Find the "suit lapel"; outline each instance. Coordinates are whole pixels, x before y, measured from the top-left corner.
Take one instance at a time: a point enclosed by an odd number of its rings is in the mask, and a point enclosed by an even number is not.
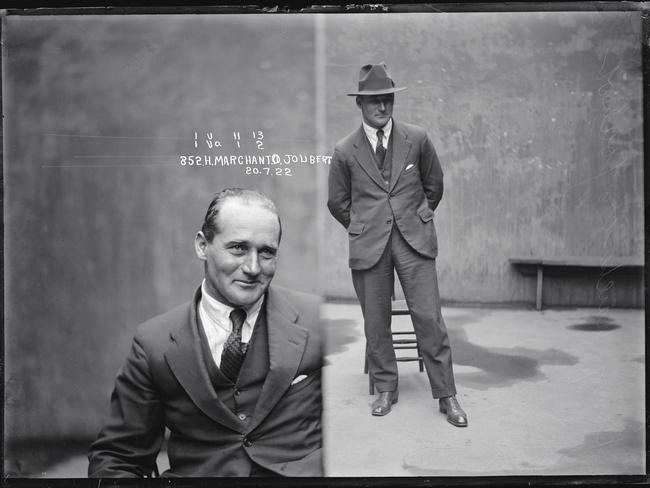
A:
[[[178,329],[170,334],[171,343],[165,354],[166,360],[173,373],[188,395],[201,411],[213,420],[233,430],[243,433],[242,425],[234,414],[217,396],[212,385],[201,351],[200,338],[198,334],[197,325],[196,307],[200,298],[200,287],[196,293],[190,307],[186,322],[182,324]]]
[[[297,325],[298,313],[289,302],[270,286],[267,297],[267,324],[269,359],[269,369],[260,394],[254,413],[254,418],[249,428],[254,429],[261,423],[286,392],[296,375],[305,349],[308,333],[306,329]]]
[[[411,143],[407,138],[408,134],[393,118],[393,131],[392,135],[393,139],[392,143],[393,147],[391,181],[389,187],[389,191],[392,191],[404,169],[411,147]]]
[[[364,131],[363,126],[361,126],[358,131],[354,143],[354,150],[353,155],[362,168],[375,183],[381,188],[385,190],[386,186],[373,156],[371,148]]]

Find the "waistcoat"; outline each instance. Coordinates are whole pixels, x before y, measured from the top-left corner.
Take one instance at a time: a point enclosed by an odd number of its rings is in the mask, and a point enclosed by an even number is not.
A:
[[[237,415],[244,424],[249,422],[253,413],[269,368],[268,337],[266,315],[266,302],[261,309],[254,327],[245,358],[237,380],[234,384],[223,374],[213,360],[202,325],[199,329],[203,359],[206,364],[211,382],[219,399],[231,410]]]

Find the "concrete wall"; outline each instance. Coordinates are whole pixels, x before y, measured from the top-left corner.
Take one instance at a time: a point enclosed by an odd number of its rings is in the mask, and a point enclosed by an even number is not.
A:
[[[446,177],[446,193],[436,216],[440,239],[439,271],[443,300],[520,303],[534,297],[533,283],[506,265],[510,254],[643,255],[641,91],[639,15],[634,13],[346,15],[9,17],[3,18],[3,78],[5,211],[5,432],[8,440],[95,436],[107,404],[110,390],[137,323],[188,299],[203,274],[193,250],[193,238],[212,193],[232,185],[260,188],[277,201],[284,229],[277,283],[342,299],[353,297],[347,262],[346,236],[325,211],[327,166],[303,164],[282,165],[292,175],[247,175],[244,166],[182,166],[179,156],[329,154],[336,140],[358,126],[360,115],[346,92],[356,87],[358,67],[369,61],[387,60],[397,82],[410,88],[397,96],[395,117],[426,126],[440,154]],[[570,282],[549,278],[549,303],[596,304],[640,305],[640,286],[617,280],[607,301],[599,303],[591,278]],[[206,131],[223,144],[218,150],[205,145]],[[252,132],[263,131],[263,150],[259,149]],[[241,133],[238,148],[232,132]]]
[[[643,256],[643,159],[640,18],[639,13],[561,13],[404,14],[399,16],[345,15],[326,18],[327,136],[330,145],[358,126],[360,116],[352,98],[344,95],[356,87],[359,66],[368,62],[386,61],[397,84],[409,89],[396,95],[394,117],[426,127],[438,151],[445,174],[445,194],[436,214],[440,253],[437,261],[442,300],[468,302],[529,302],[534,299],[534,280],[522,276],[507,263],[510,256]],[[567,279],[546,282],[545,301],[551,305],[616,305],[639,306],[644,302],[639,277],[619,279],[603,294],[601,276],[570,274]],[[342,228],[330,217],[328,225],[326,294],[342,297],[353,296],[347,261],[347,238]]]

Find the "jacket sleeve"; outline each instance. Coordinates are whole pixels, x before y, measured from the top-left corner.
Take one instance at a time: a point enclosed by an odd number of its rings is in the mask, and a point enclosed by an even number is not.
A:
[[[343,156],[340,151],[336,148],[332,157],[330,167],[328,183],[328,208],[333,217],[338,221],[347,229],[350,222],[351,190],[350,172]]]
[[[429,137],[425,134],[424,138],[421,144],[421,177],[424,190],[428,203],[429,208],[434,212],[442,198],[443,192],[443,172],[437,155],[434,147]]]
[[[129,356],[117,377],[114,390],[111,396],[109,416],[97,439],[90,447],[88,477],[149,477],[156,469],[156,459],[161,446],[164,434],[164,421],[162,403],[152,379],[145,351],[136,333]]]

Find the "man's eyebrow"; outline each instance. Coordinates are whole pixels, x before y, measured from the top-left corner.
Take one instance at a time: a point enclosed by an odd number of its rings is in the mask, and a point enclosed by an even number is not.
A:
[[[238,245],[244,245],[248,247],[252,246],[251,245],[249,241],[245,239],[234,239],[230,241],[228,241],[224,244],[227,246]],[[271,244],[263,244],[258,248],[261,249],[269,249],[274,251],[278,251],[279,246],[275,246]]]
[[[240,239],[242,240],[234,239],[233,240],[227,241],[225,244],[226,246],[239,245],[241,244],[248,245],[248,243],[246,240]]]

